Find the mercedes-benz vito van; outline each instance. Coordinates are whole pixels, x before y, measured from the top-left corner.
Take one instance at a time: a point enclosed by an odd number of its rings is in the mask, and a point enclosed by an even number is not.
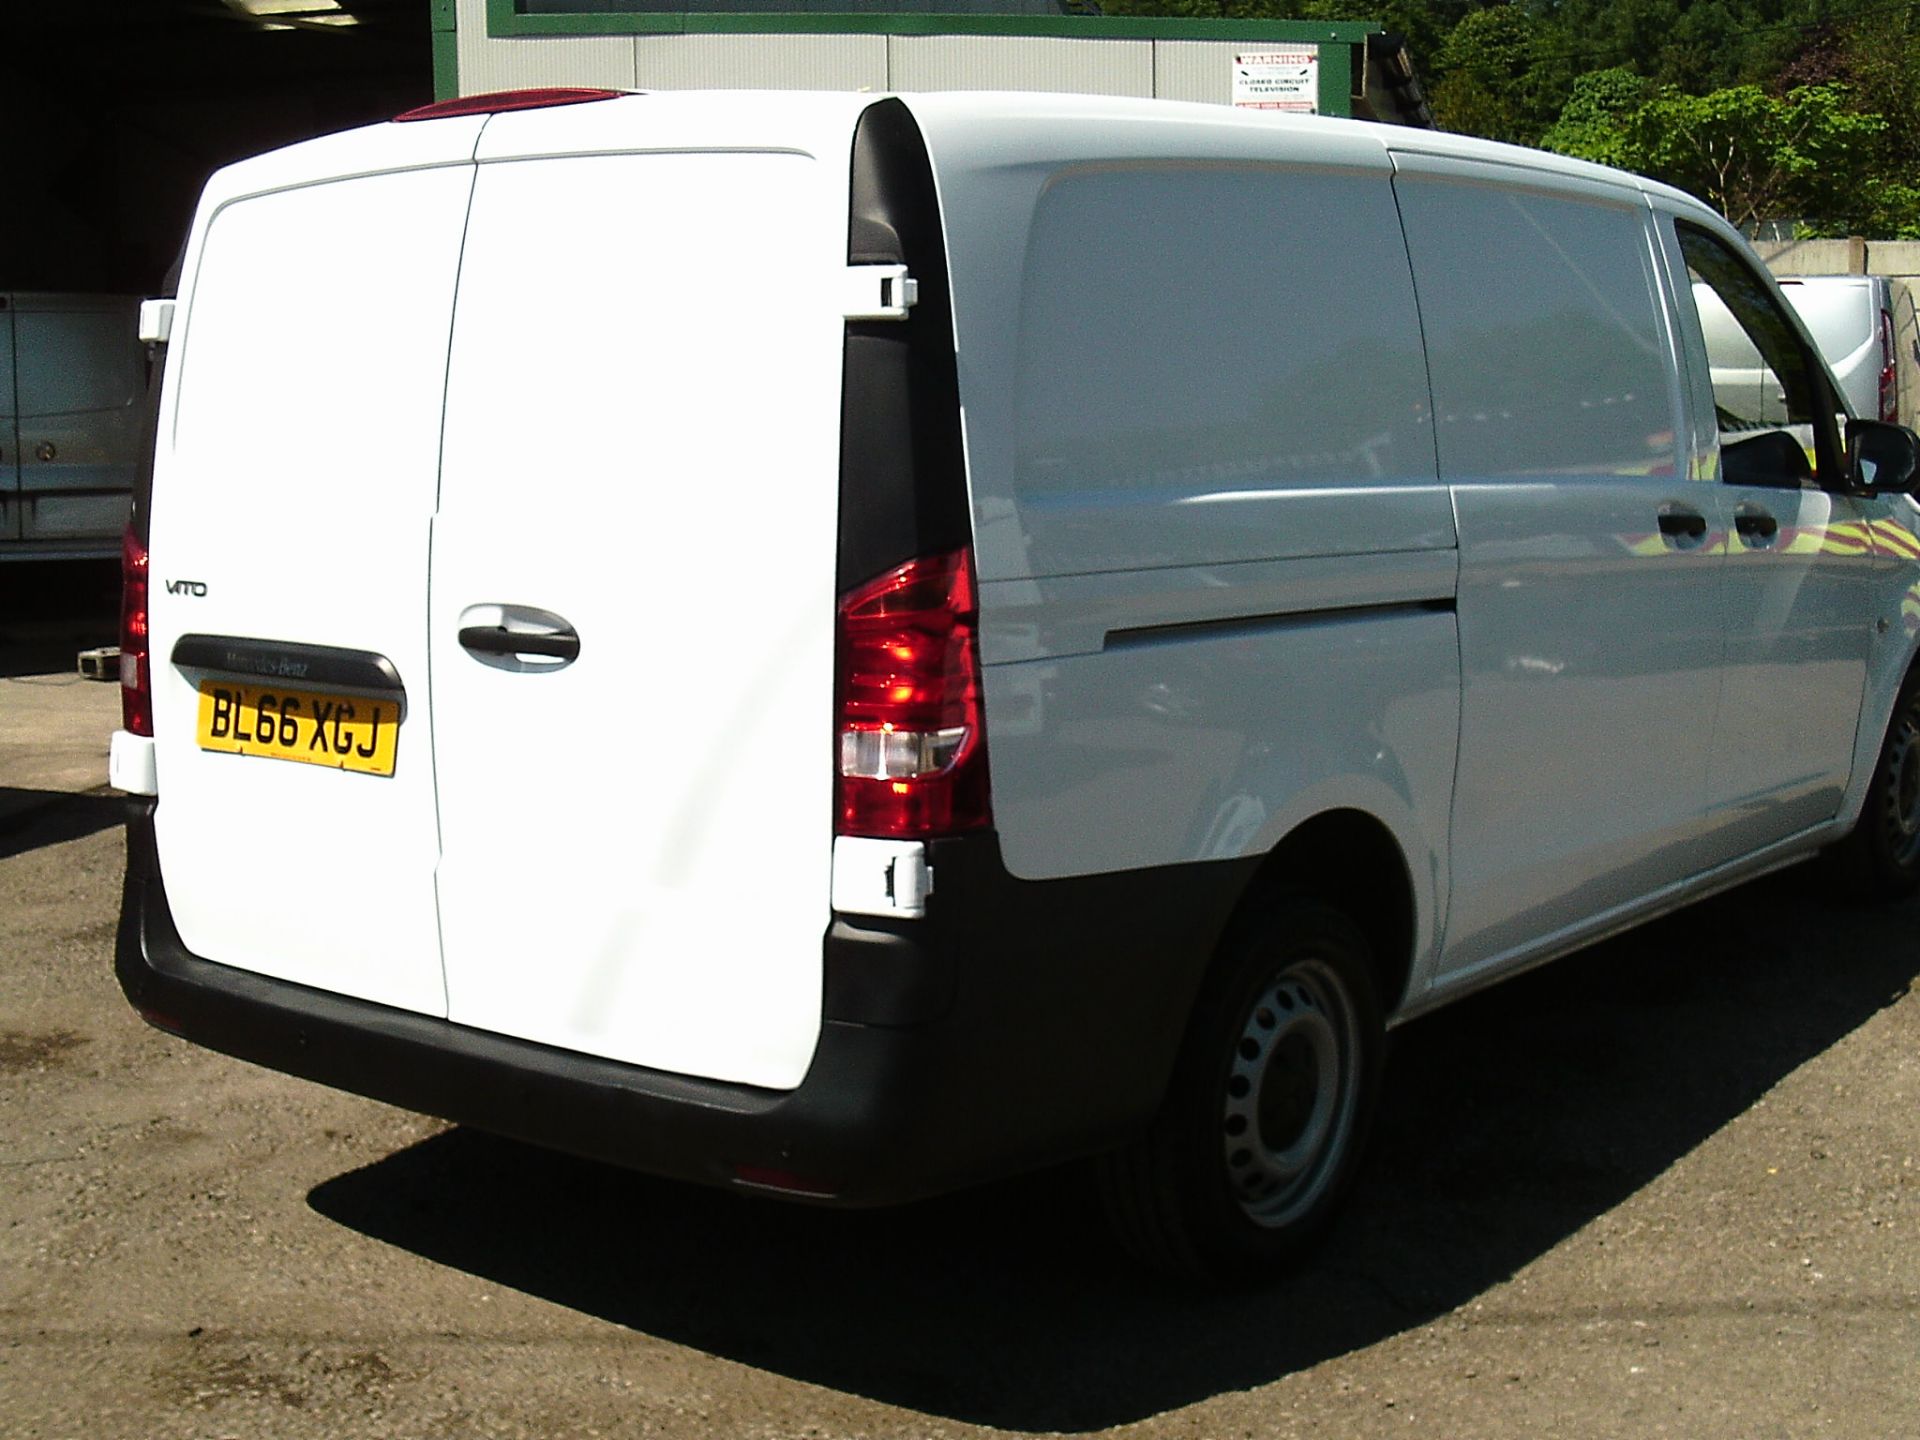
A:
[[[1338,1203],[1367,1131],[1389,1027],[1600,936],[1825,848],[1862,887],[1905,892],[1920,879],[1920,530],[1912,433],[1845,417],[1809,337],[1734,231],[1686,195],[1593,165],[1436,133],[1164,103],[1046,95],[619,94],[576,90],[472,97],[237,164],[209,182],[175,296],[147,307],[166,352],[152,484],[127,543],[125,714],[111,775],[134,799],[118,974],[153,1024],[244,1058],[442,1116],[670,1176],[846,1205],[896,1201],[1075,1156],[1102,1155],[1113,1213],[1139,1251],[1173,1267],[1245,1275],[1294,1254]],[[1714,384],[1693,297],[1705,284],[1751,338],[1778,413]]]

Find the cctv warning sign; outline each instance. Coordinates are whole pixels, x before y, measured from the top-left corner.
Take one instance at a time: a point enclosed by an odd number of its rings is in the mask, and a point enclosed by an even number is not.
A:
[[[1233,57],[1232,104],[1236,107],[1299,113],[1317,113],[1319,57],[1317,47],[1305,47],[1238,54]]]

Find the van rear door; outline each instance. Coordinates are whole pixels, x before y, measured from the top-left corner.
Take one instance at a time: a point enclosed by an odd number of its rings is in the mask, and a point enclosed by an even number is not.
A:
[[[817,1038],[830,885],[833,579],[843,318],[835,287],[846,277],[846,158],[752,149],[523,157],[510,140],[584,124],[581,115],[555,111],[496,118],[483,143],[453,330],[440,507],[434,526],[431,658],[443,857],[438,879],[450,1018],[462,1024],[666,1070],[784,1089],[803,1078]],[[681,112],[672,99],[636,99],[589,107],[597,144]],[[671,146],[670,129],[642,143]]]
[[[1854,416],[1872,419],[1881,418],[1880,379],[1883,366],[1891,360],[1882,349],[1882,304],[1876,304],[1876,283],[1871,277],[1785,277],[1778,281],[1784,297],[1801,318],[1837,380]]]
[[[19,447],[11,451],[19,461],[20,537],[49,553],[65,553],[77,548],[103,554],[113,550],[127,519],[140,429],[138,403],[144,392],[144,349],[137,337],[138,301],[121,296],[16,295],[13,309],[15,386]]]
[[[198,217],[172,345],[156,450],[150,575],[159,860],[175,922],[188,950],[212,960],[418,1012],[445,1013],[432,876],[437,852],[426,638],[427,566],[454,287],[480,120],[359,131],[266,156],[216,176]]]

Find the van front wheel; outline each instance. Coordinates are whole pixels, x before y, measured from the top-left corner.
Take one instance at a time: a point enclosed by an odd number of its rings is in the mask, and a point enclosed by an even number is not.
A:
[[[1294,1259],[1330,1218],[1354,1174],[1378,1092],[1383,1028],[1366,938],[1343,913],[1311,902],[1290,901],[1265,916],[1228,947],[1200,996],[1165,1102],[1146,1137],[1107,1161],[1104,1189],[1117,1234],[1132,1252],[1159,1269],[1229,1281],[1262,1279]]]
[[[1842,886],[1865,899],[1893,899],[1912,894],[1920,885],[1920,671],[1907,678],[1896,701],[1859,821],[1851,835],[1828,851],[1827,862]]]

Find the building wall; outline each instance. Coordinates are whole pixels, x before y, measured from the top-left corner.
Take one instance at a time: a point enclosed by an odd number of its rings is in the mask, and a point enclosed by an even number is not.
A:
[[[1246,39],[1188,40],[939,34],[746,34],[710,33],[494,38],[487,34],[487,0],[456,0],[458,89],[463,95],[536,85],[565,84],[647,89],[778,88],[891,91],[986,89],[1061,91],[1229,104],[1234,55],[1294,43]],[[1330,43],[1322,48],[1322,110],[1331,113],[1328,88],[1337,70],[1344,105],[1347,47]]]
[[[458,0],[456,43],[460,93],[471,94],[546,85],[598,86],[621,89],[643,88],[637,78],[636,36],[544,37],[533,39],[492,40],[486,33],[486,0]],[[662,83],[662,88],[692,88]]]

